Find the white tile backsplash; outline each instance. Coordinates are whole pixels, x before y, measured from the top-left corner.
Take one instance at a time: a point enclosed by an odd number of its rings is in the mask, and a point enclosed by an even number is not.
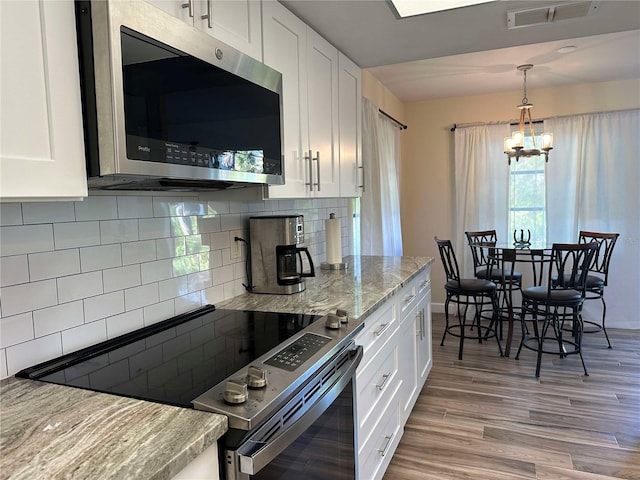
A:
[[[25,225],[30,224],[38,224],[60,222],[72,222],[76,220],[73,202],[36,202],[32,203],[24,203],[22,208],[23,216],[23,222]]]
[[[2,316],[9,316],[52,306],[58,304],[58,297],[55,279],[41,281],[0,288],[0,299],[2,306]]]
[[[144,307],[143,312],[144,325],[147,326],[167,319],[175,315],[175,306],[173,300],[167,300],[155,304]]]
[[[55,248],[59,250],[77,247],[91,246],[100,244],[100,229],[99,222],[91,221],[89,222],[57,223],[53,223],[54,231]]]
[[[0,226],[5,226],[20,225],[23,223],[22,218],[22,203],[0,203]]]
[[[179,296],[184,295],[188,293],[188,279],[186,275],[178,277],[159,282],[159,300],[162,301],[175,298]]]
[[[156,240],[146,240],[144,241],[124,243],[122,245],[122,261],[123,265],[138,263],[148,262],[156,260]]]
[[[244,245],[242,258],[230,259],[231,231],[241,230],[248,241],[248,219],[251,215],[300,214],[305,215],[306,243],[318,265],[324,258],[324,220],[332,210],[343,219],[345,255],[350,251],[348,199],[247,201],[211,200],[195,197],[136,195],[96,195],[77,202],[26,203],[0,204],[0,379],[12,374],[23,368],[171,317],[208,303],[215,304],[225,299],[244,293],[246,249]]]
[[[125,298],[125,310],[128,311],[137,309],[154,304],[159,302],[158,283],[152,283],[150,284],[141,286],[125,290],[124,292]]]
[[[0,287],[2,287],[29,282],[29,274],[28,259],[27,255],[14,255],[16,256],[0,257]]]
[[[0,227],[0,256],[6,256],[42,252],[50,251],[54,249],[54,238],[53,229],[51,224],[44,225],[12,226]]]
[[[84,319],[86,323],[123,313],[125,311],[124,296],[124,291],[121,290],[84,299]]]
[[[81,325],[84,323],[83,301],[76,301],[39,310],[33,311],[33,321],[35,336],[40,337]]]
[[[160,260],[141,264],[141,278],[142,284],[145,284],[153,282],[157,282],[171,278],[173,272],[171,259]]]
[[[107,338],[110,339],[131,331],[144,327],[143,314],[143,309],[138,309],[108,318],[106,320],[107,334]]]
[[[138,263],[137,265],[124,266],[124,267],[109,269],[103,271],[104,293],[106,293],[141,285],[141,277],[140,273],[141,267]]]
[[[104,245],[92,247],[85,247],[80,249],[80,263],[82,272],[87,272],[123,266],[124,246],[129,244],[113,244],[111,245]]]
[[[156,240],[156,253],[158,259],[165,259],[172,258],[177,256],[184,255],[186,251],[185,241],[185,237],[170,237]]]
[[[0,348],[2,348],[31,340],[35,338],[33,322],[32,312],[28,312],[22,314],[0,318]]]
[[[118,218],[123,219],[136,219],[140,218],[153,217],[153,197],[139,196],[117,196],[118,214]]]
[[[53,278],[80,273],[80,258],[78,249],[69,249],[67,250],[60,250],[51,252],[37,253],[28,255],[28,261],[30,277],[31,281],[43,280]]]
[[[93,272],[57,278],[58,299],[60,303],[65,303],[101,294],[104,292],[103,287],[103,278],[102,271]]]
[[[22,369],[62,355],[61,333],[56,333],[43,337],[37,338],[28,342],[20,343],[6,348],[7,368],[10,375],[14,374]]]
[[[92,196],[84,199],[83,201],[75,202],[75,207],[76,221],[105,220],[114,220],[118,218],[117,197],[113,196]]]
[[[100,236],[101,240],[99,243],[105,244],[131,242],[139,240],[139,229],[138,220],[132,219],[127,220],[112,220],[100,221]]]
[[[62,338],[63,353],[67,354],[103,341],[107,340],[106,327],[106,322],[104,319],[85,324],[65,330],[61,332]]]
[[[139,219],[139,224],[140,240],[155,239],[170,237],[172,229],[170,224],[174,221],[180,222],[181,217],[167,217],[165,218]]]

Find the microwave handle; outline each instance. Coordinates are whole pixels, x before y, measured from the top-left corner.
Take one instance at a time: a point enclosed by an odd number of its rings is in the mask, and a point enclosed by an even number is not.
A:
[[[346,387],[353,377],[358,366],[363,356],[363,346],[357,346],[353,353],[349,367],[331,387],[292,425],[268,442],[258,442],[250,439],[236,451],[239,460],[238,464],[240,472],[245,474],[254,475],[286,449],[290,445],[320,417]]]
[[[305,252],[309,262],[310,270],[309,272],[301,272],[300,275],[302,277],[315,277],[315,273],[314,266],[312,259],[308,250],[309,249],[305,247],[301,247],[296,249],[298,253],[299,259],[300,257],[301,269],[302,267],[302,262],[301,253],[299,253],[303,251]]]

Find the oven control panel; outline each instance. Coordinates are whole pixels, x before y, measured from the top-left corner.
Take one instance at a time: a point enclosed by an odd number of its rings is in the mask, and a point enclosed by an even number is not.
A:
[[[271,357],[264,361],[265,364],[286,370],[293,371],[309,359],[332,339],[311,333],[306,333],[293,343],[278,352]]]

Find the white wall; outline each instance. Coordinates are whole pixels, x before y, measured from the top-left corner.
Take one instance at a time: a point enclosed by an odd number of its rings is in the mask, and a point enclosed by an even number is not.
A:
[[[324,221],[332,212],[343,219],[343,255],[349,255],[351,251],[348,199],[298,200],[250,200],[250,192],[222,192],[210,196],[96,195],[79,202],[28,203],[0,204],[0,378],[5,378],[23,368],[102,341],[206,304],[212,304],[243,293],[246,282],[245,257],[231,260],[230,249],[234,230],[244,230],[243,237],[248,239],[248,218],[253,215],[274,214],[303,214],[305,219],[305,237],[314,261],[318,266],[325,258]]]
[[[405,121],[410,127],[402,133],[403,145],[401,180],[401,207],[404,255],[427,255],[439,258],[433,237],[451,238],[454,232],[453,189],[453,135],[450,130],[454,123],[489,122],[515,120],[518,114],[516,106],[521,100],[521,90],[498,94],[440,99],[416,103],[405,104]],[[528,91],[529,100],[534,106],[532,112],[534,119],[592,112],[622,110],[630,108],[640,108],[640,80],[630,80],[534,90]],[[444,285],[444,274],[438,258],[432,270],[433,287],[433,302],[444,303],[444,290],[437,285]],[[608,326],[639,326],[640,319],[614,318],[607,313]],[[549,161],[562,161],[551,153]],[[636,232],[635,241],[639,238],[640,232]],[[623,241],[634,241],[631,237]]]

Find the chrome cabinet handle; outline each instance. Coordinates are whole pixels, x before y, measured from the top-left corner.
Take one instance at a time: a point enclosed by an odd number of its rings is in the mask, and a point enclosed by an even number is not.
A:
[[[382,375],[383,380],[381,384],[377,384],[376,386],[378,390],[382,391],[384,388],[391,375],[391,373],[387,373]]]
[[[375,336],[381,336],[386,330],[389,326],[390,326],[391,322],[388,322],[384,324],[381,324],[381,328],[377,331],[375,331],[373,332]]]
[[[427,279],[420,284],[419,290],[421,291],[429,285],[429,281]]]
[[[201,16],[201,19],[207,19],[207,24],[210,29],[212,28],[212,0],[207,0],[207,14]],[[194,0],[189,0],[192,1]]]
[[[183,3],[182,6],[182,8],[188,8],[188,11],[189,17],[193,18],[194,14],[193,13],[193,0],[188,0],[187,3]]]
[[[419,328],[417,332],[417,336],[421,339],[423,338],[424,330],[423,324],[422,321],[422,314],[421,316],[422,311],[421,310],[415,313],[415,314],[418,319],[420,319],[419,326]]]
[[[314,185],[317,185],[317,190],[319,191],[321,190],[320,169],[320,153],[321,152],[317,151],[317,156],[312,160],[317,162],[316,165],[317,179],[317,183],[314,183]],[[311,155],[311,150],[310,153]]]
[[[365,192],[365,179],[364,166],[359,166],[356,168],[361,169],[362,169],[362,184],[358,186],[358,188],[362,188],[362,191]]]
[[[387,436],[385,436],[386,441],[387,440],[385,445],[382,449],[378,449],[379,452],[382,457],[384,457],[388,451],[391,445],[394,434]]]
[[[424,310],[420,310],[419,315],[420,313],[421,325],[421,340],[423,339],[426,334],[425,327],[426,329]]]
[[[308,154],[309,155],[305,154],[304,158],[307,162],[308,160],[309,174],[309,182],[305,182],[305,185],[309,186],[309,191],[313,192],[313,181],[312,174],[313,164],[312,151],[310,150],[309,149]]]
[[[412,294],[405,298],[405,303],[408,304],[412,302],[416,297],[416,295],[414,294]]]

